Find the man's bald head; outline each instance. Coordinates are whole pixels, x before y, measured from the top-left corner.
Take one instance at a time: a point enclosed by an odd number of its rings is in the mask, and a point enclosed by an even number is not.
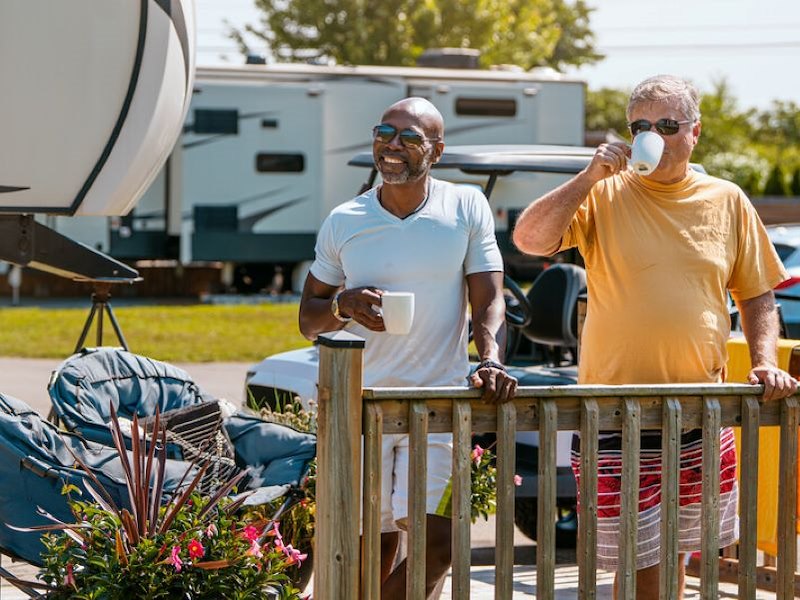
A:
[[[411,116],[417,119],[425,131],[426,135],[431,138],[443,138],[444,134],[444,123],[442,115],[438,110],[429,100],[419,97],[411,97],[398,101],[387,108],[382,117],[382,121],[387,121],[392,115],[401,114]]]

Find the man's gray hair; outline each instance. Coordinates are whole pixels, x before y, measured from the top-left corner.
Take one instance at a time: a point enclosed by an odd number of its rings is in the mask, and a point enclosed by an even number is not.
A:
[[[628,120],[630,120],[633,109],[638,104],[676,99],[680,110],[685,119],[696,121],[700,120],[699,95],[695,87],[687,81],[673,75],[658,75],[647,79],[638,84],[631,94],[626,112]]]

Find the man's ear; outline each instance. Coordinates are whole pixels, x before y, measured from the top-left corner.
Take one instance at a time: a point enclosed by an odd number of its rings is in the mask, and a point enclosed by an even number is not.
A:
[[[692,132],[693,134],[693,140],[695,146],[698,142],[700,135],[702,127],[702,123],[699,120],[694,124]]]
[[[436,142],[434,149],[433,164],[438,163],[443,153],[445,146],[443,142],[439,141],[440,142]]]

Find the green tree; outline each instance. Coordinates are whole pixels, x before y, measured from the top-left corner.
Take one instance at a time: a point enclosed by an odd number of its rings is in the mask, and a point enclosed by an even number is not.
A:
[[[796,196],[800,196],[800,168],[796,168],[794,172],[791,180],[790,189],[791,195]]]
[[[587,91],[585,109],[585,126],[588,131],[615,131],[620,137],[629,138],[626,114],[626,110],[630,92],[608,88]]]
[[[714,82],[711,91],[702,95],[700,104],[702,128],[700,140],[693,154],[693,160],[703,162],[709,157],[720,153],[733,154],[742,154],[750,147],[753,134],[752,120],[753,110],[741,110],[726,80],[721,79]]]
[[[603,57],[594,49],[594,36],[589,27],[590,8],[581,0],[403,0],[392,2],[376,2],[371,0],[255,0],[255,4],[263,13],[258,26],[248,25],[242,30],[232,30],[231,35],[238,43],[243,52],[247,52],[246,36],[253,36],[262,40],[278,60],[292,61],[305,60],[311,57],[331,58],[342,64],[413,65],[425,48],[442,47],[474,48],[480,50],[482,65],[512,63],[527,69],[538,66],[561,67],[595,62]]]
[[[765,196],[783,196],[788,195],[784,181],[785,179],[783,171],[779,165],[775,165],[770,172],[769,176],[765,184],[763,192]]]

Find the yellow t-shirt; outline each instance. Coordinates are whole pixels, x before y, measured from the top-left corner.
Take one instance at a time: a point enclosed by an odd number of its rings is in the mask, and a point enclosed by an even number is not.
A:
[[[588,307],[582,335],[579,375],[580,383],[610,384],[681,383],[720,382],[726,359],[726,341],[731,330],[727,304],[728,289],[737,301],[760,296],[788,277],[755,210],[743,192],[732,183],[692,171],[682,182],[666,185],[652,182],[626,171],[597,183],[577,212],[562,239],[560,250],[577,246],[586,262],[588,286]]]

